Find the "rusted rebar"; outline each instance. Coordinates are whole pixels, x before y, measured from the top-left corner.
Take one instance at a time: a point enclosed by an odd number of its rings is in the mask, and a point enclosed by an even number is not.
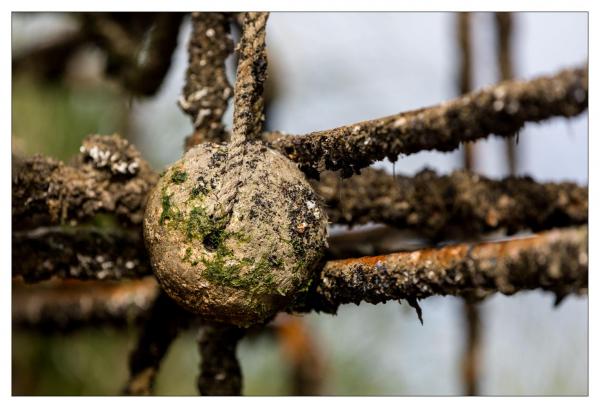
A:
[[[152,96],[158,91],[171,65],[172,55],[176,48],[183,13],[168,13],[82,13],[82,25],[86,34],[94,40],[108,54],[106,71],[110,75],[116,76],[125,88],[135,94],[146,96]]]
[[[286,361],[290,368],[290,390],[289,395],[302,396],[313,396],[323,394],[324,366],[323,357],[307,324],[302,318],[285,314],[280,314],[273,323],[273,327],[277,336],[279,344]]]
[[[143,218],[145,202],[147,194],[157,181],[157,176],[135,148],[128,141],[117,136],[96,136],[85,138],[73,166],[66,165],[59,161],[38,155],[25,159],[14,158],[12,186],[12,215],[13,227],[17,229],[32,228],[41,225],[52,225],[78,222],[91,219],[95,215],[102,212],[114,214],[122,221],[128,224],[140,224]]]
[[[123,394],[130,395],[152,395],[155,381],[160,365],[170,346],[182,329],[186,328],[193,317],[190,313],[181,308],[161,290],[154,302],[142,327],[138,341],[129,358],[129,368],[130,374]]]
[[[233,42],[230,31],[230,17],[225,13],[207,13],[193,12],[192,17],[192,32],[188,48],[188,67],[186,73],[186,82],[178,105],[191,117],[195,130],[193,134],[186,139],[186,150],[204,141],[222,142],[229,138],[222,120],[230,99],[233,94],[233,90],[227,77],[226,66],[226,60],[233,51]]]
[[[479,341],[481,332],[480,319],[480,311],[477,303],[465,299],[463,305],[463,316],[465,325],[464,329],[465,337],[465,345],[462,358],[463,366],[463,386],[467,395],[477,395],[480,366],[479,351]],[[471,32],[471,13],[458,13],[458,40],[460,51],[460,56],[459,61],[461,74],[458,83],[458,88],[459,94],[465,94],[472,91],[473,83],[473,66]],[[475,166],[475,142],[470,142],[463,145],[463,157],[464,169],[468,171],[473,171]]]
[[[115,280],[140,277],[153,274],[141,237],[141,231],[116,231],[91,227],[41,227],[30,231],[15,231],[12,236],[12,277],[22,277],[25,282],[36,282],[53,278],[70,278],[84,280]]]
[[[374,304],[392,300],[407,300],[413,303],[420,299],[435,295],[471,295],[478,292],[498,292],[509,296],[520,290],[541,289],[554,292],[558,298],[570,293],[583,293],[587,292],[588,276],[587,226],[574,228],[552,230],[528,237],[499,242],[451,245],[442,248],[396,253],[382,256],[368,257],[328,262],[305,296],[291,309],[304,312],[312,310],[335,314],[340,305],[350,303],[358,304],[363,301]]]
[[[441,176],[430,170],[425,170],[412,177],[398,175],[392,176],[382,170],[366,169],[359,175],[343,181],[334,173],[324,173],[319,182],[314,182],[315,189],[324,200],[330,222],[351,225],[365,224],[369,222],[382,223],[399,228],[407,228],[434,239],[443,239],[450,234],[466,237],[503,228],[510,234],[529,229],[536,231],[557,227],[588,223],[588,189],[572,183],[538,183],[528,177],[510,177],[500,180],[492,180],[472,172],[462,170]]]
[[[44,331],[63,331],[72,330],[87,326],[96,326],[109,325],[115,327],[125,326],[143,321],[159,291],[158,285],[154,278],[149,277],[141,280],[118,282],[99,282],[93,281],[87,282],[67,280],[58,282],[54,281],[33,285],[24,285],[17,282],[13,282],[12,295],[12,319],[13,327],[39,330]]]
[[[471,13],[467,12],[457,13],[457,40],[459,47],[459,64],[458,87],[459,94],[463,95],[472,91],[473,85],[472,75],[473,67],[471,32]],[[470,170],[473,168],[473,152],[474,148],[473,143],[464,143],[464,161],[467,169]]]
[[[57,81],[62,80],[64,76],[70,61],[90,40],[85,31],[80,29],[74,32],[68,32],[57,37],[44,40],[39,44],[22,53],[18,48],[13,50],[12,61],[12,70],[14,77],[22,75],[25,73],[33,74],[35,78],[41,78],[46,81]]]
[[[499,75],[501,80],[508,80],[513,78],[512,47],[511,48],[513,21],[512,14],[508,12],[494,12],[496,32],[497,65],[499,70]],[[505,139],[505,148],[507,160],[508,174],[512,175],[516,173],[517,164],[516,159],[517,154],[516,150],[516,137]]]
[[[232,396],[241,395],[242,391],[242,375],[240,365],[236,355],[236,350],[239,340],[243,337],[245,330],[234,326],[229,326],[217,324],[206,324],[201,327],[198,339],[198,346],[201,357],[200,373],[197,384],[200,395],[217,396]]]
[[[273,146],[299,165],[307,174],[315,177],[324,170],[341,170],[342,177],[347,177],[378,160],[386,158],[394,160],[401,154],[410,154],[425,150],[451,151],[463,143],[485,138],[492,134],[505,137],[512,136],[527,122],[536,122],[556,116],[572,117],[587,109],[588,93],[588,80],[587,65],[579,68],[564,70],[554,75],[540,77],[527,81],[506,81],[432,107],[407,112],[382,118],[304,135],[287,135],[275,132],[263,136]]]
[[[463,305],[464,329],[465,341],[462,362],[462,371],[464,394],[471,396],[480,395],[479,386],[481,374],[481,339],[482,335],[481,318],[481,310],[478,303],[466,299]]]

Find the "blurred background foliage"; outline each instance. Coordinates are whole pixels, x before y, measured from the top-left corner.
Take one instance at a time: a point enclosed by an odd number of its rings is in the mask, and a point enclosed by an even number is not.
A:
[[[452,97],[456,91],[456,53],[454,41],[454,16],[449,13],[274,13],[269,20],[270,64],[276,67],[277,98],[270,110],[270,126],[293,133],[325,128],[418,107]],[[135,98],[102,74],[104,61],[100,50],[88,47],[77,53],[61,76],[48,80],[33,69],[13,70],[12,93],[12,154],[29,155],[38,153],[66,160],[76,153],[85,135],[119,133],[133,141],[158,171],[181,154],[184,137],[191,132],[191,125],[175,104],[182,87],[186,61],[185,48],[190,29],[186,18],[170,72],[155,98]],[[460,360],[463,338],[460,300],[439,298],[422,301],[425,323],[422,327],[410,307],[399,304],[344,306],[337,316],[311,315],[304,318],[323,361],[323,393],[337,395],[461,395]],[[495,296],[481,305],[484,321],[482,393],[490,395],[581,395],[587,393],[587,298],[569,298],[554,310],[552,297],[537,292],[509,297]],[[128,353],[135,343],[137,328],[92,328],[64,334],[12,330],[13,395],[118,395],[126,381]],[[524,77],[583,62],[587,55],[587,18],[584,13],[524,13],[517,16],[517,72]],[[568,124],[570,138],[565,138],[565,125],[559,120],[527,128],[520,145],[521,171],[543,179],[569,179],[587,184],[587,114]],[[271,335],[244,339],[239,351],[244,377],[245,395],[287,395],[290,391],[290,369],[277,342]],[[199,360],[194,332],[186,332],[172,345],[157,377],[157,395],[195,395]],[[69,14],[13,13],[13,60],[56,32],[73,30],[76,20]],[[412,173],[426,165],[444,173],[461,166],[459,152],[448,154],[425,152],[398,161],[396,171]],[[490,40],[489,16],[479,15],[477,87],[495,81],[490,52],[481,42]],[[501,148],[493,139],[479,146],[481,161],[478,171],[493,176],[504,174],[496,153]],[[545,157],[534,156],[535,132],[546,134]],[[376,165],[391,170],[389,161]],[[563,166],[556,166],[556,157],[562,158]]]

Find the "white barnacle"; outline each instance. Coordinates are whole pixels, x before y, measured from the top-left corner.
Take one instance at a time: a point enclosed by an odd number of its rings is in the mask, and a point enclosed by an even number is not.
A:
[[[520,104],[518,101],[514,100],[513,99],[507,106],[507,113],[511,114],[512,115],[518,112],[519,108],[520,108]]]
[[[308,209],[312,209],[316,207],[316,203],[314,201],[308,200],[306,203]]]
[[[182,109],[183,108],[184,110],[188,110],[190,107],[191,106],[189,102],[185,99],[183,95],[179,98],[178,102]]]
[[[136,161],[132,161],[127,167],[128,172],[132,174],[135,174],[139,168],[139,163]]]
[[[97,146],[93,146],[89,151],[89,156],[94,160],[92,161],[97,161],[99,156],[99,150]]]
[[[101,270],[101,271],[97,273],[97,278],[101,280],[107,278],[109,276],[109,272],[105,270]]]
[[[504,103],[502,100],[495,100],[493,104],[493,109],[498,112],[502,110],[503,109],[505,104]]]
[[[203,122],[204,118],[211,114],[211,109],[200,109],[197,114],[196,119],[194,123],[195,126],[198,126]]]
[[[393,126],[396,127],[400,127],[404,126],[407,122],[406,118],[402,117],[400,117],[393,122]]]
[[[127,163],[123,161],[122,161],[113,165],[112,168],[114,172],[122,173],[123,174],[127,173]]]
[[[504,98],[507,94],[507,92],[505,88],[501,86],[495,89],[494,88],[493,94],[496,99],[500,99]]]
[[[210,28],[206,30],[205,35],[210,38],[214,36],[215,34],[215,30],[212,28]]]
[[[202,98],[208,94],[209,90],[208,88],[203,88],[191,94],[188,99],[193,102],[201,100]]]

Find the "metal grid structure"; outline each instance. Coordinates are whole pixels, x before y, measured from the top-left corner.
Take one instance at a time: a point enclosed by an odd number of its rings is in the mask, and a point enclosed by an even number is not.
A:
[[[558,116],[572,117],[588,109],[588,66],[525,81],[513,80],[506,49],[510,32],[510,15],[497,15],[503,83],[469,93],[468,14],[461,14],[459,37],[463,52],[461,96],[439,105],[305,135],[263,131],[263,91],[267,67],[265,32],[268,13],[193,13],[186,83],[178,105],[190,116],[196,131],[186,139],[186,149],[204,142],[228,143],[230,135],[222,120],[230,99],[234,98],[234,144],[258,140],[279,151],[303,170],[325,203],[329,222],[348,226],[373,222],[420,232],[431,240],[432,248],[343,259],[331,248],[326,262],[310,286],[283,313],[335,312],[344,303],[407,301],[421,315],[418,301],[430,296],[460,295],[470,304],[496,292],[510,295],[522,290],[541,289],[555,293],[557,302],[570,294],[588,294],[588,197],[587,188],[570,183],[540,183],[530,178],[512,176],[493,181],[471,171],[468,157],[465,169],[445,176],[426,170],[413,177],[394,176],[367,167],[375,161],[426,150],[450,151],[465,143],[495,135],[510,138],[526,124]],[[277,319],[275,324],[248,329],[202,321],[173,302],[161,289],[153,277],[141,231],[146,196],[159,178],[131,143],[116,136],[91,136],[83,141],[79,154],[70,165],[42,156],[14,160],[12,202],[13,326],[46,330],[72,330],[88,325],[139,323],[142,331],[129,360],[130,376],[123,393],[149,396],[162,358],[181,329],[200,327],[198,346],[202,358],[197,388],[202,395],[241,395],[242,371],[236,357],[236,345],[243,336],[274,332],[285,342],[286,333],[303,331],[298,318]],[[87,29],[76,40],[98,42],[111,57],[111,73],[135,94],[153,95],[167,73],[182,15],[148,13],[139,21],[128,13],[115,14],[84,14]],[[296,394],[317,393],[312,358],[309,347],[292,358],[296,375]],[[233,88],[226,79],[225,60],[234,50],[231,25],[240,27],[236,83]],[[104,230],[80,224],[100,213],[111,213],[122,223],[118,229]],[[495,242],[471,242],[474,236],[500,230],[510,235],[529,230],[536,234]],[[470,367],[465,372],[468,393],[476,393],[475,356],[466,354]],[[151,26],[144,64],[130,58]],[[434,245],[450,236],[462,238],[462,243],[440,247]],[[477,336],[476,318],[471,318],[471,336]],[[28,286],[45,280],[45,285]],[[477,347],[475,338],[469,348]]]

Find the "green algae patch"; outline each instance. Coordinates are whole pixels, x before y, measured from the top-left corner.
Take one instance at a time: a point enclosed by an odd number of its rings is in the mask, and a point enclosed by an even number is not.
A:
[[[201,261],[204,266],[203,276],[211,282],[220,285],[246,290],[252,293],[261,294],[268,293],[278,289],[272,273],[272,269],[281,267],[266,258],[262,258],[255,262],[249,258],[245,258],[238,262],[232,257],[233,253],[223,244],[217,251],[215,256],[211,259],[202,259]]]
[[[185,182],[187,180],[188,176],[187,172],[177,169],[176,169],[171,176],[171,181],[176,184],[181,184]]]
[[[181,218],[181,212],[177,207],[172,204],[171,200],[172,194],[170,195],[166,193],[166,190],[163,190],[162,193],[161,204],[162,202],[162,212],[159,221],[160,225],[163,225],[165,220],[175,221],[179,221]]]

